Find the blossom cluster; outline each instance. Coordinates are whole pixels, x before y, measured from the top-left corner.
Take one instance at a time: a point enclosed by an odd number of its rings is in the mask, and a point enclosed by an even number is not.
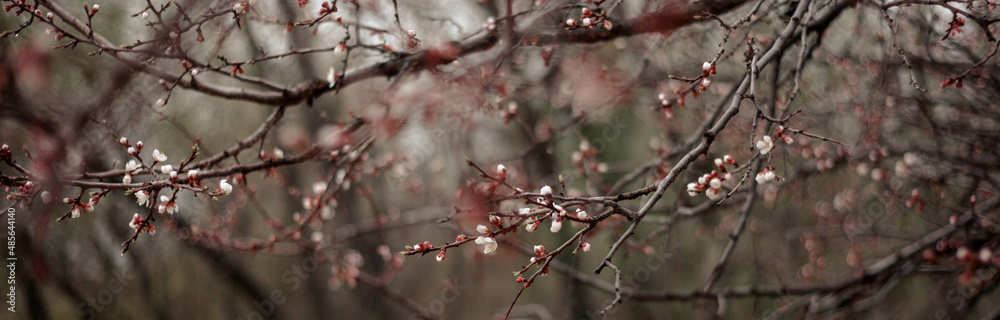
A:
[[[689,195],[693,197],[702,192],[710,199],[714,200],[721,197],[721,191],[723,182],[732,180],[732,174],[726,169],[726,165],[738,166],[738,164],[731,155],[726,155],[722,158],[717,158],[714,162],[718,170],[714,170],[699,177],[696,182],[687,183],[687,191]]]
[[[593,12],[590,8],[585,7],[581,9],[581,16],[578,23],[576,19],[570,18],[566,20],[565,24],[569,29],[582,28],[586,28],[593,29],[599,26],[607,30],[611,30],[613,27],[613,23],[607,19],[607,14],[602,11],[598,13]]]

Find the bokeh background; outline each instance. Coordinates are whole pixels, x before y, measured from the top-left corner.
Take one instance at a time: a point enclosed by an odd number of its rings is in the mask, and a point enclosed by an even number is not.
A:
[[[511,319],[597,319],[613,298],[613,272],[592,273],[631,222],[612,215],[585,237],[594,250],[559,254],[559,266],[524,290],[512,274],[527,264],[534,244],[554,249],[583,226],[568,222],[560,232],[516,232],[500,238],[500,250],[486,255],[473,243],[448,250],[446,259],[399,253],[415,243],[443,244],[488,222],[488,212],[515,212],[523,201],[490,202],[478,192],[486,182],[465,158],[488,170],[504,163],[510,183],[533,193],[546,184],[569,196],[615,195],[657,183],[701,137],[701,124],[727,106],[747,71],[747,48],[768,49],[788,23],[799,1],[749,1],[718,16],[731,30],[709,17],[672,29],[589,43],[570,42],[508,49],[507,42],[432,69],[360,81],[288,108],[260,142],[215,167],[257,162],[259,153],[295,155],[315,144],[330,148],[365,146],[351,164],[321,159],[245,174],[232,194],[217,199],[181,190],[177,214],[157,217],[155,236],[143,235],[122,255],[122,244],[135,232],[127,225],[134,213],[146,212],[125,190],[110,190],[91,213],[56,223],[71,208],[57,199],[78,196],[82,189],[42,180],[35,182],[56,200],[45,202],[39,195],[17,208],[17,313],[4,313],[3,318],[305,319],[503,318],[516,296]],[[935,5],[878,7],[883,1],[840,6],[838,1],[811,1],[802,20],[819,31],[798,38],[756,77],[756,86],[708,151],[681,174],[614,258],[626,288],[679,295],[626,299],[606,314],[611,319],[716,318],[977,318],[995,315],[996,259],[973,263],[955,258],[960,248],[991,253],[998,247],[996,204],[1000,108],[993,3],[979,1],[957,3],[950,9]],[[229,99],[183,88],[166,89],[155,75],[137,72],[86,42],[74,45],[44,22],[37,21],[0,41],[0,139],[27,170],[49,177],[120,170],[130,158],[115,136],[144,142],[143,158],[158,148],[175,165],[188,157],[196,141],[203,160],[250,136],[279,107]],[[189,56],[214,66],[311,48],[323,49],[245,65],[242,75],[288,86],[368,66],[452,42],[485,38],[490,17],[504,17],[504,1],[403,1],[359,0],[337,3],[339,11],[312,26],[287,23],[315,18],[323,2],[250,1],[247,14],[223,13],[199,26],[206,40],[199,43],[193,30],[174,36],[142,11],[167,5],[162,18],[176,17],[178,4],[193,16],[230,11],[236,1],[102,2],[92,28],[116,45],[174,37]],[[715,169],[712,160],[728,154],[744,165],[757,153],[750,148],[767,132],[756,110],[781,118],[795,114],[785,125],[844,144],[793,134],[791,144],[778,143],[765,162],[782,180],[740,190],[716,207],[704,195],[688,196],[684,185]],[[567,18],[580,18],[580,8],[594,2],[513,1],[519,32],[561,35]],[[968,211],[972,195],[986,205],[973,222],[877,276],[864,277],[864,270]],[[609,1],[600,5],[616,23],[657,10],[690,5],[680,2]],[[786,288],[781,294],[700,295],[736,229],[741,235],[712,293],[749,288]],[[306,201],[330,187],[337,189],[316,218],[292,236],[261,250],[243,245],[269,242],[312,211]],[[199,73],[197,81],[257,90],[262,87],[235,79],[223,68]],[[704,61],[716,61],[710,86],[696,98],[692,92]],[[0,30],[13,31],[30,20],[16,8],[0,15]],[[175,75],[185,70],[180,60],[162,56],[145,61]],[[90,3],[52,1],[85,22]],[[750,192],[757,194],[743,225],[740,212]],[[345,138],[338,133],[360,119],[365,123]],[[636,211],[648,197],[619,203]],[[21,176],[8,165],[0,165],[3,177]],[[956,32],[955,10],[969,14]],[[332,49],[345,40],[350,55]],[[962,88],[940,82],[958,77]],[[161,55],[161,45],[140,46]],[[413,43],[404,30],[413,30],[419,43]],[[670,103],[670,118],[659,95]]]

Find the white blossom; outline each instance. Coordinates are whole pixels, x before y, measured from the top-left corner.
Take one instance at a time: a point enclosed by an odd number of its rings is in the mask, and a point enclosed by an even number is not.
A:
[[[755,179],[758,184],[765,184],[767,181],[765,177],[765,173],[764,172],[760,172],[756,175]]]
[[[587,219],[588,217],[588,216],[587,212],[578,208],[576,211],[577,218],[582,219]]]
[[[716,189],[722,188],[721,187],[721,180],[717,178],[713,178],[709,183],[710,187]]]
[[[228,195],[232,192],[233,188],[227,181],[227,179],[222,179],[219,183],[219,189],[223,195]]]
[[[139,168],[139,164],[133,159],[132,159],[126,164],[125,169],[128,173],[135,173]]]
[[[519,214],[522,215],[530,215],[531,213],[531,209],[529,208],[520,208],[519,210]]]
[[[550,186],[546,185],[540,189],[540,194],[545,195],[552,195],[553,193],[552,189]]]
[[[143,190],[139,190],[141,191],[136,191],[134,194],[136,198],[137,204],[141,206],[148,206],[149,204],[149,194],[145,191]]]
[[[720,198],[721,196],[720,189],[710,188],[706,190],[706,196],[710,199],[714,200]]]
[[[486,226],[481,224],[479,225],[478,225],[476,229],[477,231],[478,232],[484,235],[488,235],[490,233],[490,229]]]
[[[166,155],[158,150],[159,149],[154,149],[153,153],[152,155],[155,162],[164,162],[168,159]]]
[[[535,245],[533,249],[536,255],[539,256],[544,256],[546,252],[544,245]]]
[[[169,201],[169,197],[163,196],[160,197],[161,203],[158,207],[158,212],[162,214],[165,213],[173,214],[178,211],[178,207],[176,203],[177,202]]]
[[[530,233],[535,231],[538,225],[538,223],[536,222],[529,222],[526,226],[526,231]]]
[[[172,171],[174,171],[172,166],[170,165],[164,165],[160,167],[160,171],[164,174],[168,174]]]
[[[556,233],[560,231],[562,227],[562,220],[560,219],[553,219],[552,223],[551,224],[550,230],[552,233]]]
[[[475,243],[483,246],[483,253],[486,254],[496,251],[498,244],[493,237],[479,236],[475,241]]]
[[[698,184],[693,182],[687,185],[687,191],[689,195],[693,197],[697,195],[699,191],[697,190]]]
[[[140,226],[142,221],[142,217],[137,213],[135,213],[132,219],[129,224],[129,226],[133,229],[139,229]]]
[[[765,155],[769,152],[770,152],[774,145],[771,137],[764,135],[763,138],[756,143],[756,147],[760,150],[761,155]]]
[[[122,179],[122,183],[126,184],[130,184],[132,181],[132,177],[130,174],[126,174]]]

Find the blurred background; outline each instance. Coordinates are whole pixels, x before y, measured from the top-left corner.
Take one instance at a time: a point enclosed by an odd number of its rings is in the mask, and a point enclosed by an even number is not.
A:
[[[704,3],[713,13],[650,32],[585,39],[566,22],[580,23],[585,6],[617,27],[637,27],[636,17],[681,12],[703,2],[604,1],[511,1],[519,36],[551,35],[559,40],[513,47],[505,35],[505,1],[159,1],[87,4],[74,1],[44,1],[37,17],[15,0],[0,18],[0,142],[9,146],[12,160],[0,168],[8,197],[0,205],[16,210],[17,312],[2,317],[22,319],[217,319],[484,319],[530,319],[602,319],[651,319],[674,318],[911,318],[966,319],[996,316],[997,282],[997,206],[1000,118],[994,2],[972,1],[951,6],[772,0]],[[584,226],[570,221],[558,232],[549,232],[549,224],[496,237],[501,247],[489,255],[472,242],[450,250],[440,263],[430,254],[400,255],[424,240],[438,247],[489,224],[489,213],[513,213],[527,205],[502,186],[489,193],[489,183],[466,159],[492,174],[497,164],[506,165],[509,184],[533,193],[546,184],[568,197],[615,196],[657,183],[689,152],[732,101],[752,59],[767,51],[777,55],[757,76],[736,114],[715,137],[708,151],[687,166],[613,258],[629,294],[615,304],[613,271],[593,272],[631,223],[622,215],[608,215],[582,238],[593,250],[566,250],[555,257],[551,270],[524,290],[513,274],[528,265],[535,244],[557,249]],[[95,184],[120,184],[129,156],[119,137],[145,145],[138,154],[149,164],[156,148],[176,167],[198,151],[195,162],[226,154],[219,161],[200,164],[203,172],[243,166],[248,169],[202,179],[211,193],[224,177],[235,187],[231,195],[215,197],[186,188],[160,190],[160,195],[176,195],[177,213],[162,215],[138,204],[132,189]],[[499,35],[498,44],[433,67],[406,65],[400,73],[363,75],[358,70],[430,50],[446,51]],[[205,92],[197,83],[255,92],[278,92],[302,83],[320,83],[325,93],[285,107]],[[741,165],[724,189],[737,191],[719,205],[702,194],[688,196],[685,186],[717,168],[712,161],[727,154]],[[785,121],[788,137],[762,158],[754,147],[762,135],[778,136],[764,116]],[[123,243],[137,233],[128,222],[149,212],[155,216],[156,235],[142,233],[123,255]],[[102,194],[93,211],[57,223],[73,206],[59,199],[87,199]],[[122,51],[100,48],[66,18],[71,16]],[[779,181],[751,185],[760,167],[773,169]],[[790,21],[801,21],[810,32],[779,38]],[[315,149],[321,152],[302,160],[250,170],[252,164],[294,159]],[[136,71],[116,54],[164,72]],[[637,212],[649,195],[617,203]],[[136,183],[167,180],[147,172],[133,177]],[[342,79],[346,70],[350,81],[331,90],[324,81]],[[582,205],[593,217],[607,209],[600,204]],[[785,49],[768,51],[777,40],[791,42]],[[33,181],[35,191],[23,194],[25,182]],[[701,70],[707,60],[718,73]]]

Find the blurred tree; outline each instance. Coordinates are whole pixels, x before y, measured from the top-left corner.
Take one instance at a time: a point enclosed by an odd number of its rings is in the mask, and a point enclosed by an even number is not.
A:
[[[4,1],[0,24],[0,183],[5,187],[9,258],[16,258],[14,306],[24,318],[382,318],[736,318],[999,318],[1000,308],[984,302],[998,298],[1000,107],[995,1],[712,0],[686,1],[380,1],[156,1],[92,4],[70,1]]]

